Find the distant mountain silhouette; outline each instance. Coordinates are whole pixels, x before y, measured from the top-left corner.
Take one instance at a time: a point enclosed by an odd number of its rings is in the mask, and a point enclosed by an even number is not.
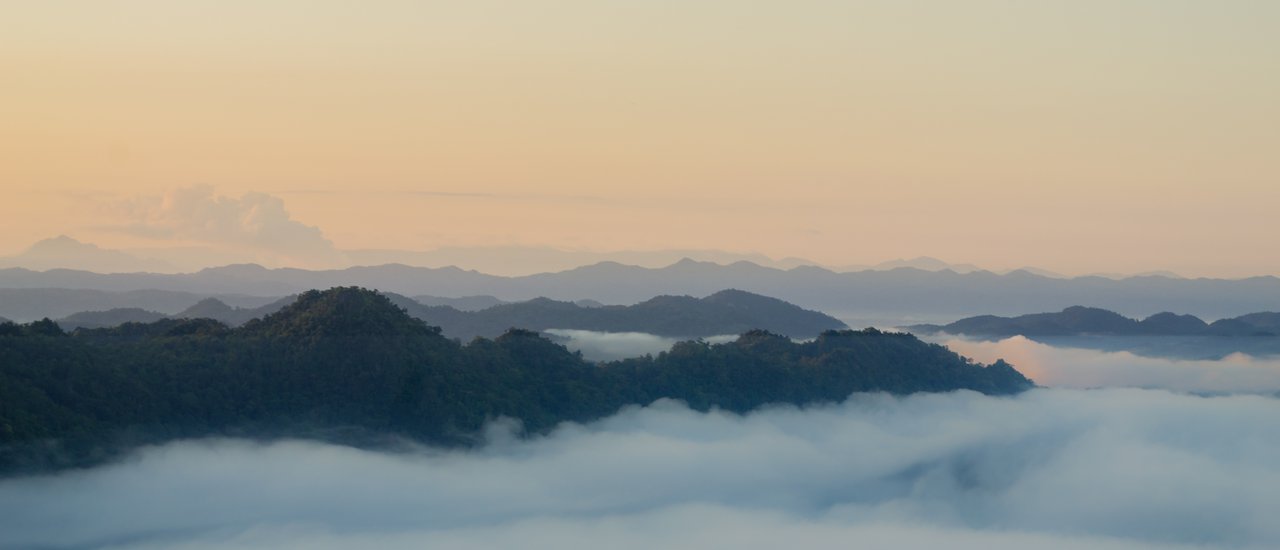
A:
[[[496,338],[461,344],[409,315],[385,295],[354,287],[305,292],[282,310],[234,329],[208,319],[163,321],[65,333],[50,321],[0,325],[0,438],[0,476],[94,464],[147,444],[210,436],[312,438],[370,447],[407,439],[435,444],[461,446],[476,443],[486,422],[499,417],[517,418],[527,434],[545,433],[564,421],[587,422],[611,415],[624,406],[647,404],[662,398],[680,399],[694,409],[745,412],[773,403],[800,405],[845,400],[852,392],[906,393],[966,389],[991,394],[1014,394],[1034,386],[1003,360],[986,367],[908,334],[861,331],[829,331],[804,344],[764,331],[749,331],[730,343],[681,342],[659,355],[596,365],[531,331],[511,330]],[[732,294],[715,299],[736,307],[757,298]]]
[[[917,258],[891,260],[868,266],[847,266],[841,270],[848,271],[859,270],[890,270],[902,268],[908,268],[926,271],[941,271],[948,270],[961,274],[982,271],[981,267],[971,264],[953,264],[934,258],[926,256],[916,257]]]
[[[476,311],[462,311],[450,306],[430,306],[399,294],[385,293],[387,297],[413,317],[442,328],[445,335],[466,341],[479,336],[494,338],[512,328],[540,331],[551,329],[575,329],[608,332],[643,332],[665,336],[693,338],[739,333],[758,328],[791,337],[810,338],[824,331],[847,328],[843,322],[819,312],[806,310],[783,301],[738,290],[724,290],[701,299],[685,296],[659,296],[632,306],[606,306],[596,303],[581,304],[540,298],[524,302],[504,303]],[[169,317],[177,319],[213,319],[234,328],[276,313],[292,305],[296,297],[290,296],[253,308],[232,307],[216,298],[206,298],[171,316],[135,308],[119,308],[103,311],[79,312],[57,321],[65,330],[114,326],[127,322],[150,322]],[[464,304],[485,301],[462,299]]]
[[[515,276],[572,269],[580,266],[607,261],[652,268],[668,265],[685,257],[724,264],[743,261],[784,269],[805,265],[818,265],[812,261],[796,258],[773,259],[762,254],[738,253],[707,249],[691,249],[597,252],[563,250],[550,247],[528,246],[480,246],[476,247],[446,247],[424,251],[386,250],[347,250],[342,252],[356,265],[375,265],[398,264],[427,267],[456,266],[496,275]]]
[[[224,303],[239,307],[258,307],[278,299],[279,297],[261,297],[222,293],[215,294],[157,290],[109,291],[61,288],[0,288],[0,315],[18,321],[30,321],[45,318],[58,319],[82,312],[134,307],[171,315],[177,314],[202,299],[213,297]]]
[[[44,270],[63,268],[87,270],[103,273],[172,272],[175,267],[163,261],[141,258],[121,251],[104,249],[92,244],[82,242],[65,235],[59,236],[39,241],[18,255],[0,258],[0,267],[21,267],[29,269]]]
[[[117,308],[103,311],[90,311],[77,313],[58,320],[58,325],[64,330],[73,330],[77,328],[97,328],[112,327],[127,323],[151,323],[167,317],[163,314],[138,308]]]
[[[1104,309],[1074,306],[1055,313],[1042,313],[1008,317],[986,315],[967,318],[945,325],[915,325],[906,328],[917,333],[945,333],[963,335],[1004,337],[1017,335],[1030,336],[1070,336],[1093,335],[1124,336],[1280,336],[1280,313],[1263,312],[1207,323],[1195,316],[1162,312],[1138,321]]]
[[[504,304],[473,312],[465,312],[446,306],[429,307],[392,293],[388,296],[415,317],[442,328],[445,335],[466,340],[479,336],[494,337],[513,327],[537,331],[552,329],[576,329],[609,332],[638,332],[677,337],[702,337],[727,334],[738,334],[756,328],[791,337],[810,338],[824,331],[847,328],[843,322],[819,312],[807,310],[780,300],[738,290],[724,290],[700,299],[687,296],[659,296],[631,306],[583,306],[575,303],[541,298],[523,302]]]
[[[240,294],[279,297],[315,288],[354,285],[407,295],[458,296],[492,295],[503,301],[519,301],[542,297],[558,300],[591,299],[610,304],[632,304],[660,295],[706,295],[724,288],[736,288],[834,314],[856,312],[859,316],[887,318],[926,315],[1016,314],[1030,309],[1052,311],[1082,303],[1105,303],[1122,314],[1169,309],[1204,317],[1231,317],[1258,310],[1280,310],[1280,279],[1272,276],[1233,280],[1138,277],[1115,280],[1101,277],[1051,278],[1020,270],[1001,275],[983,271],[961,274],[949,271],[925,271],[912,268],[842,273],[807,265],[784,270],[743,262],[722,265],[685,259],[663,268],[643,268],[606,261],[565,271],[517,277],[502,277],[454,268],[421,268],[393,265],[332,270],[267,269],[256,265],[235,265],[178,275],[102,274],[65,270],[40,272],[18,269],[0,269],[0,288],[65,288],[119,291],[157,289],[205,294]]]
[[[462,311],[477,311],[503,304],[510,303],[489,295],[468,296],[453,298],[425,295],[412,296],[412,299],[426,306],[447,306]]]
[[[230,306],[216,298],[207,298],[172,316],[176,318],[196,319],[201,318],[213,319],[233,327],[242,325],[253,319],[265,317],[282,309],[295,301],[296,296],[289,296],[258,307],[244,308]]]

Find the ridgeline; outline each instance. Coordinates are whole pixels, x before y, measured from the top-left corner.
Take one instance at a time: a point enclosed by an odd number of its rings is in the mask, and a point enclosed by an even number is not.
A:
[[[1030,337],[1041,336],[1071,336],[1094,335],[1119,336],[1157,336],[1274,337],[1280,334],[1280,312],[1259,312],[1207,323],[1196,316],[1166,312],[1158,313],[1141,320],[1129,318],[1105,309],[1077,306],[1073,306],[1059,312],[1030,314],[1013,317],[987,315],[965,318],[946,325],[917,325],[905,327],[913,332],[925,334],[940,333],[1002,337],[1021,335]]]
[[[681,399],[697,410],[719,408],[742,413],[770,403],[808,404],[843,400],[853,392],[880,391],[899,393],[968,389],[990,394],[1013,394],[1032,387],[1032,383],[1002,360],[986,367],[910,335],[875,331],[828,331],[804,344],[765,331],[748,331],[731,343],[682,342],[657,356],[594,364],[529,330],[513,329],[494,339],[478,338],[464,345],[410,315],[379,293],[357,287],[305,292],[282,310],[234,329],[211,319],[170,319],[65,333],[54,321],[0,324],[0,475],[92,465],[108,460],[139,445],[206,436],[311,438],[362,446],[377,446],[404,439],[445,446],[472,445],[486,422],[501,417],[518,418],[527,433],[542,433],[565,421],[584,422],[602,418],[629,404],[646,404],[660,398]]]

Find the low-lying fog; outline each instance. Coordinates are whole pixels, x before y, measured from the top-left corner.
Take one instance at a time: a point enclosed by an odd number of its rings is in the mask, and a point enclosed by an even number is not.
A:
[[[972,340],[949,336],[925,339],[945,345],[960,354],[988,364],[1003,358],[1041,386],[1073,388],[1124,387],[1157,388],[1186,392],[1219,393],[1280,393],[1280,356],[1254,357],[1236,352],[1221,359],[1184,359],[1143,356],[1123,351],[1109,351],[1053,346],[1022,337],[1014,337],[997,341]],[[607,361],[665,351],[681,339],[642,333],[610,333],[579,330],[547,330],[569,349],[582,352],[584,358],[594,361]],[[703,339],[713,343],[732,341],[736,336],[728,335]]]
[[[658,353],[669,350],[676,342],[693,339],[660,336],[648,333],[632,332],[603,332],[568,329],[550,329],[542,331],[552,336],[569,350],[581,352],[584,359],[591,361],[609,361]],[[708,343],[722,343],[736,340],[738,335],[722,335],[703,338]]]
[[[233,440],[186,441],[144,450],[125,462],[86,471],[0,481],[0,548],[561,548],[850,547],[1015,549],[1201,547],[1276,548],[1280,536],[1280,400],[1258,396],[1200,397],[1154,390],[1119,389],[1093,390],[1039,389],[1008,399],[965,392],[909,396],[856,395],[843,404],[808,408],[773,408],[745,416],[694,412],[672,401],[627,410],[592,425],[566,425],[547,437],[521,441],[500,425],[491,429],[487,446],[468,452],[421,451],[385,453],[296,441],[259,444]]]
[[[1236,352],[1219,360],[1201,359],[1181,359],[1141,356],[1125,351],[1103,351],[1079,348],[1056,347],[1019,336],[997,341],[982,341],[950,337],[940,342],[958,353],[984,363],[1003,358],[1039,385],[1065,388],[1120,387],[1162,388],[1179,391],[1216,393],[1230,392],[1274,393],[1280,391],[1280,356],[1254,357]]]

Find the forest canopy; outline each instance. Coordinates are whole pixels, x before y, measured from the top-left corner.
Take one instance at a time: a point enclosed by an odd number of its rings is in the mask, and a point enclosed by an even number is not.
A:
[[[439,445],[469,445],[487,422],[503,417],[520,420],[526,433],[542,433],[564,421],[585,422],[607,416],[624,406],[668,398],[686,401],[692,408],[745,412],[770,403],[808,404],[843,400],[853,392],[880,391],[898,393],[967,389],[989,394],[1011,394],[1033,387],[1031,382],[1002,360],[987,367],[906,334],[866,330],[828,331],[803,344],[769,332],[753,330],[726,344],[685,341],[658,355],[595,364],[532,331],[515,328],[494,339],[477,338],[466,344],[442,336],[440,330],[412,317],[378,292],[350,286],[307,292],[280,311],[234,329],[210,319],[165,320],[67,332],[51,321],[0,324],[0,473],[94,464],[141,444],[203,436],[302,437],[359,445],[377,445],[399,438]]]

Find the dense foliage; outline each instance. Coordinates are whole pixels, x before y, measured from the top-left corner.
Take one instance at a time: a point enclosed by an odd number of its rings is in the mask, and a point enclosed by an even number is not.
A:
[[[1032,384],[1003,361],[987,368],[909,335],[874,331],[830,331],[805,344],[763,331],[750,331],[728,344],[682,343],[660,355],[596,365],[533,332],[514,329],[495,339],[477,339],[465,345],[440,335],[440,330],[411,317],[380,293],[354,288],[304,292],[296,302],[278,312],[233,329],[211,319],[157,321],[67,333],[51,321],[0,324],[0,472],[95,463],[138,444],[209,435],[312,437],[355,444],[376,444],[398,437],[444,445],[470,444],[487,421],[504,416],[519,419],[529,433],[543,432],[563,421],[587,421],[605,416],[628,404],[644,404],[663,397],[685,400],[693,407],[746,411],[768,403],[802,404],[843,399],[854,391],[941,391],[965,388],[992,394],[1015,393]]]

